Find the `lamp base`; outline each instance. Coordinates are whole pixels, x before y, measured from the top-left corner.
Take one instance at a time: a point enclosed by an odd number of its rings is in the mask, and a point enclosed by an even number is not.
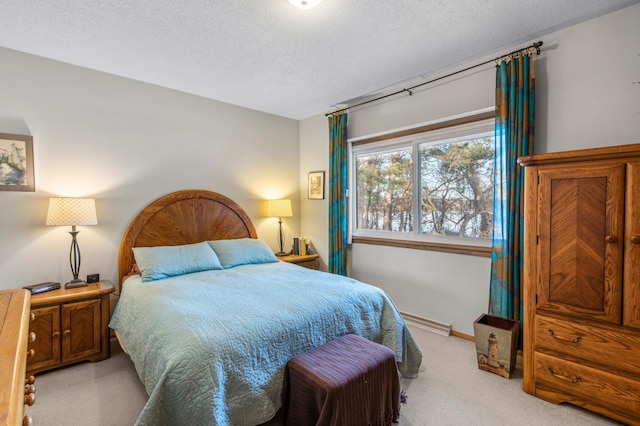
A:
[[[89,285],[83,280],[77,279],[73,279],[75,280],[70,281],[65,284],[65,289],[70,289],[74,288],[85,287]]]
[[[279,252],[274,254],[278,257],[286,256],[290,254],[282,251]]]

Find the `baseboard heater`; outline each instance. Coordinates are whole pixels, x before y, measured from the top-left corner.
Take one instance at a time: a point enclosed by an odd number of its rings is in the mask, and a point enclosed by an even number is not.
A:
[[[451,325],[440,322],[401,311],[400,313],[407,324],[429,331],[442,335],[447,336],[451,335]]]

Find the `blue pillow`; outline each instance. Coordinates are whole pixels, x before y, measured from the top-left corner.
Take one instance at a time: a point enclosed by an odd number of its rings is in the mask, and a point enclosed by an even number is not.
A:
[[[158,280],[163,278],[208,270],[222,269],[222,266],[216,254],[206,242],[201,243],[173,246],[141,247],[136,247],[132,249],[144,282]]]
[[[220,240],[216,240],[208,242],[217,255],[224,269],[245,264],[254,264],[278,262],[278,260],[269,247],[263,242],[259,240],[250,238],[240,238],[242,239]]]

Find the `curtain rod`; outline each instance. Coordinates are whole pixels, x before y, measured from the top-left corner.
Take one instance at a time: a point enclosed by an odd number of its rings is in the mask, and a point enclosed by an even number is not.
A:
[[[531,49],[535,49],[537,54],[540,55],[540,48],[543,44],[543,41],[538,41],[527,47],[516,50],[507,54],[495,58],[448,74],[407,88],[402,89],[389,94],[365,101],[325,114],[325,116],[338,115],[345,112],[350,109],[380,100],[406,92],[411,96],[414,89],[455,75],[493,62],[526,52]]]

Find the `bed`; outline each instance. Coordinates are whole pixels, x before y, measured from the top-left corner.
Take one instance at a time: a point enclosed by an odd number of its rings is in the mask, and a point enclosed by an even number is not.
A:
[[[422,355],[391,299],[379,288],[345,277],[308,269],[278,261],[269,248],[258,239],[252,221],[237,203],[218,193],[201,190],[188,190],[169,194],[151,203],[134,218],[123,237],[118,258],[120,297],[110,323],[124,349],[130,356],[150,398],[136,422],[140,425],[200,424],[215,425],[256,425],[272,420],[282,405],[281,395],[286,364],[292,357],[346,334],[357,334],[394,350],[400,372],[406,377],[417,377]]]

